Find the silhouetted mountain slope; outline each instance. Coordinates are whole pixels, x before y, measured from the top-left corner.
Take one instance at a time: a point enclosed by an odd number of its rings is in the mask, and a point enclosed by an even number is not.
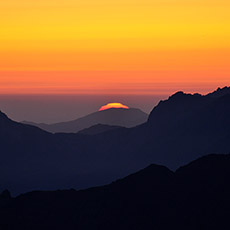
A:
[[[207,96],[212,97],[219,97],[223,96],[227,94],[230,94],[230,87],[227,87],[227,86],[223,88],[219,88],[215,91],[207,95]]]
[[[121,230],[134,229],[134,230],[151,229],[166,230],[171,229],[191,230],[204,229],[229,229],[230,199],[229,195],[230,189],[229,179],[230,175],[230,155],[210,155],[197,160],[179,169],[174,173],[165,167],[156,165],[152,165],[142,170],[123,179],[116,181],[109,185],[89,189],[80,191],[70,190],[50,192],[32,192],[13,198],[8,197],[8,202],[0,203],[0,228],[4,230],[8,229],[12,230],[43,229],[78,229],[82,230],[101,229]]]
[[[47,125],[49,124],[39,124],[27,122],[22,122],[29,124],[37,126],[40,128],[53,133],[58,133],[62,132],[69,133],[76,133],[81,130],[87,128],[88,128],[97,124],[101,124],[115,126],[120,126],[129,128],[132,127],[139,125],[146,122],[148,117],[148,115],[142,111],[138,109],[132,108],[128,109],[110,109],[93,113],[81,118],[74,120],[75,121],[64,122],[53,124]]]
[[[74,188],[79,189],[108,183],[115,179],[123,177],[152,163],[163,165],[173,169],[185,164],[201,156],[211,153],[230,153],[230,94],[225,94],[219,97],[202,96],[197,94],[193,95],[180,92],[170,97],[169,99],[161,102],[154,108],[149,117],[148,122],[139,126],[132,128],[125,128],[117,129],[95,135],[67,134],[63,133],[55,134],[51,134],[34,127],[14,122],[8,119],[5,115],[1,115],[0,128],[0,167],[1,171],[0,176],[0,190],[7,188],[14,194],[28,191],[41,189],[46,190],[53,190],[61,188]]]
[[[198,94],[193,95],[180,92],[175,94],[165,101],[161,101],[153,110],[150,115],[148,120],[147,127],[151,139],[155,141],[154,152],[161,151],[163,159],[157,163],[164,163],[164,159],[168,159],[172,164],[173,158],[182,163],[185,163],[192,160],[196,157],[206,154],[209,152],[217,152],[221,153],[229,152],[229,140],[226,139],[230,130],[230,94],[215,98],[211,98],[210,96],[202,96]],[[172,156],[165,155],[169,151],[173,152]],[[194,156],[195,151],[200,155]]]
[[[114,130],[124,128],[120,126],[114,126],[108,125],[98,124],[96,125],[89,127],[91,128],[84,129],[78,132],[80,134],[89,135],[93,135],[100,134],[105,132]]]
[[[39,138],[42,136],[45,139],[47,139],[52,135],[47,132],[36,127],[30,125],[26,125],[19,123],[13,121],[7,117],[4,113],[0,112],[0,129],[1,147],[2,147],[7,145],[6,150],[7,151],[9,147],[16,148],[20,147],[16,145],[21,145],[25,144],[21,142],[26,141],[26,144],[28,145],[32,144],[31,141],[40,142]],[[25,148],[28,146],[23,146]]]

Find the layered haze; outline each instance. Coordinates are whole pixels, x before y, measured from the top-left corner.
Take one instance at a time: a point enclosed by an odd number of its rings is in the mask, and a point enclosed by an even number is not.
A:
[[[119,101],[132,108],[138,108],[145,112],[149,114],[153,106],[157,104],[161,100],[167,98],[167,95],[99,95],[77,95],[51,95],[0,95],[0,106],[1,110],[8,114],[11,118],[19,122],[24,121],[30,121],[38,123],[48,123],[48,124],[66,121],[74,120],[99,110],[101,106],[114,101]]]

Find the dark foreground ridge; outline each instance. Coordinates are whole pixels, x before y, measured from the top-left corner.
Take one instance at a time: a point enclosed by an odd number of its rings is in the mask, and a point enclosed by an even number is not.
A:
[[[205,96],[198,94],[187,94],[180,92],[173,95],[166,100],[159,103],[152,111],[146,123],[133,128],[118,128],[105,131],[108,127],[102,127],[103,133],[99,133],[102,126],[86,130],[87,134],[68,134],[64,133],[54,134],[44,131],[36,127],[15,122],[11,120],[4,114],[0,112],[0,192],[7,188],[15,195],[35,190],[81,189],[108,184],[115,180],[126,176],[147,166],[152,163],[165,166],[173,170],[202,156],[212,153],[222,154],[230,152],[230,88],[223,88]]]
[[[0,197],[0,230],[32,230],[69,229],[90,230],[94,229],[107,230],[125,230],[129,229],[136,230],[142,230],[155,229],[159,230],[178,229],[184,230],[211,229],[230,229],[229,215],[230,213],[230,185],[229,181],[230,175],[230,155],[209,155],[180,168],[175,173],[163,166],[152,165],[123,179],[117,181],[109,185],[80,191],[70,190],[50,192],[33,192],[22,195],[12,199],[9,192],[5,191]]]

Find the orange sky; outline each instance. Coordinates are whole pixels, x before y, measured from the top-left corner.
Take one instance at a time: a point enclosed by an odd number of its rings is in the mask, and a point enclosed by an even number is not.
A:
[[[163,94],[178,90],[206,92],[219,86],[230,85],[230,0],[109,0],[64,0],[41,0],[37,1],[25,0],[8,0],[0,2],[0,93],[5,94],[101,94],[105,93],[124,94]]]

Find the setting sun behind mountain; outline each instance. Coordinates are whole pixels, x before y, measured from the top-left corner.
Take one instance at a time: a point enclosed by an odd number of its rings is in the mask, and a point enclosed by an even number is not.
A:
[[[98,110],[101,111],[113,108],[118,108],[129,109],[129,107],[120,103],[108,103],[108,104],[103,106]]]

